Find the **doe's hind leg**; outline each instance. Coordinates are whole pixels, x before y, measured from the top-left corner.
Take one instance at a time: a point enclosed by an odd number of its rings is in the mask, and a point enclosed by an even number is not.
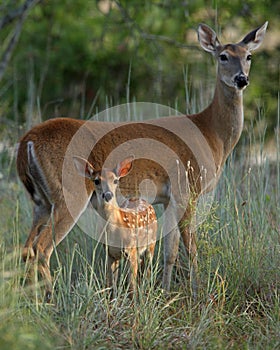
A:
[[[50,271],[50,258],[55,246],[59,244],[72,228],[76,220],[73,219],[66,207],[65,203],[62,203],[52,210],[49,216],[48,220],[46,220],[46,216],[41,216],[38,220],[34,216],[34,223],[26,243],[24,252],[25,258],[29,256],[33,264],[37,264],[38,271],[45,286],[45,294],[47,303],[51,300],[52,292],[52,279]],[[32,266],[33,271],[35,266]]]
[[[34,250],[35,243],[40,234],[48,225],[50,219],[51,211],[51,205],[44,205],[41,203],[39,204],[35,204],[33,212],[33,221],[31,229],[25,244],[21,251],[22,259],[26,264],[27,270],[27,274],[25,282],[32,285],[35,283],[35,275],[34,273],[37,267],[36,264],[37,259],[36,258],[36,249]]]

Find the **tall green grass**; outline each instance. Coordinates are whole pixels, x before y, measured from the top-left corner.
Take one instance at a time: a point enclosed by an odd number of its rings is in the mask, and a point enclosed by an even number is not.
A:
[[[280,345],[280,278],[279,272],[280,260],[280,197],[279,141],[276,135],[277,147],[276,163],[265,158],[263,135],[258,136],[245,132],[241,143],[227,162],[215,194],[214,202],[208,217],[198,229],[200,292],[196,303],[191,298],[186,258],[182,248],[172,277],[172,290],[170,294],[163,293],[160,287],[162,268],[162,254],[161,241],[158,245],[150,282],[144,279],[139,287],[139,298],[130,299],[125,281],[127,269],[123,261],[121,268],[121,274],[115,296],[112,300],[105,286],[105,257],[102,247],[76,227],[57,249],[52,258],[52,271],[54,278],[54,304],[45,304],[42,300],[40,282],[33,286],[22,286],[26,273],[26,269],[20,258],[20,247],[26,239],[31,221],[31,205],[22,187],[16,180],[3,170],[4,177],[0,182],[1,190],[0,209],[1,215],[0,238],[0,349],[133,349],[278,349]],[[250,152],[251,145],[260,144],[261,156],[255,159]]]

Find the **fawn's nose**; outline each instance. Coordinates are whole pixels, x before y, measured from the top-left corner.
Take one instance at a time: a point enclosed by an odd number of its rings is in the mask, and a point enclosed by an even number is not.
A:
[[[234,79],[234,81],[236,85],[239,89],[241,89],[245,87],[249,84],[249,80],[247,76],[242,72],[238,74],[237,74]]]
[[[106,192],[102,194],[104,195],[102,195],[106,202],[109,202],[113,197],[113,193],[109,191]]]

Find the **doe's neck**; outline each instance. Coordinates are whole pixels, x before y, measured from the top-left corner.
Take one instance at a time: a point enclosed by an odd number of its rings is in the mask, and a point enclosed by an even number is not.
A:
[[[223,82],[218,78],[216,84],[215,92],[214,97],[210,105],[207,109],[210,114],[210,118],[209,122],[221,141],[222,140],[224,147],[224,155],[226,158],[240,138],[243,127],[244,120],[243,107],[243,94],[242,90],[238,90],[234,88],[229,87]]]

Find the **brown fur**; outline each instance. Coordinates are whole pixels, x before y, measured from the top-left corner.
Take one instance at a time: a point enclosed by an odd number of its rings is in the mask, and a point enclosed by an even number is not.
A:
[[[205,25],[200,25],[198,30],[200,45],[215,57],[218,63],[217,81],[213,100],[209,106],[200,113],[188,116],[178,116],[156,119],[143,123],[110,123],[93,121],[87,122],[64,118],[50,120],[32,128],[20,141],[17,159],[17,167],[19,176],[35,202],[33,225],[25,246],[27,252],[32,251],[30,258],[37,256],[39,260],[39,269],[46,283],[47,299],[50,298],[52,285],[49,269],[49,260],[53,250],[53,245],[58,243],[66,236],[85,208],[94,190],[93,182],[78,177],[73,166],[73,155],[84,157],[101,168],[105,162],[108,169],[125,154],[133,152],[136,156],[135,165],[130,174],[121,181],[121,189],[126,196],[138,196],[138,186],[142,180],[151,179],[157,186],[154,203],[163,203],[166,209],[171,205],[173,209],[165,223],[163,287],[168,290],[170,286],[171,272],[178,250],[179,236],[172,223],[178,223],[185,246],[190,258],[191,273],[194,293],[196,293],[197,252],[193,222],[196,201],[201,193],[209,191],[215,186],[225,161],[240,137],[243,124],[243,110],[242,91],[246,84],[250,68],[249,53],[260,45],[263,39],[267,23],[247,35],[240,43],[223,46],[212,29]],[[143,137],[146,142],[137,144],[135,140]],[[227,56],[227,62],[221,60],[220,54]],[[201,171],[202,167],[207,170],[207,178]],[[116,148],[121,150],[118,154],[112,153]],[[108,155],[113,156],[107,161]]]

